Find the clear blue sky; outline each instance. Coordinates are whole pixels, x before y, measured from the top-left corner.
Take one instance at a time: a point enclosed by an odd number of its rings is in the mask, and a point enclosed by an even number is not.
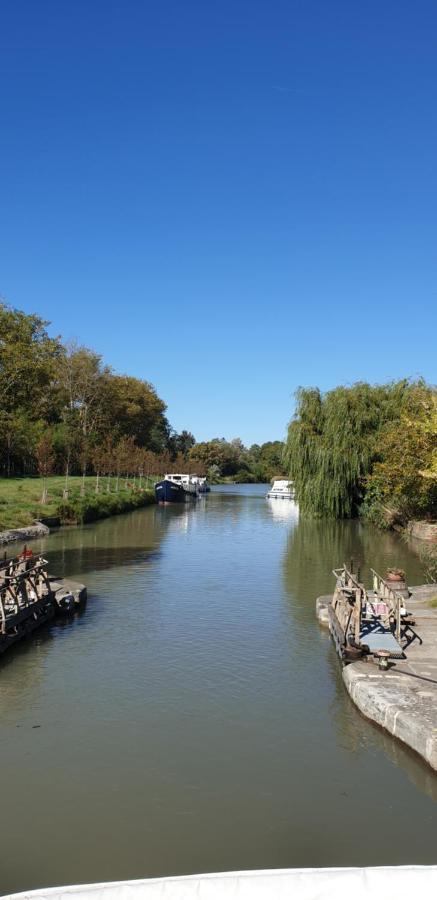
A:
[[[3,0],[0,9],[0,293],[11,305],[39,313],[53,323],[52,331],[97,349],[115,369],[150,380],[167,403],[169,419],[176,429],[189,428],[199,441],[216,435],[258,442],[282,437],[293,408],[293,392],[298,385],[319,385],[324,389],[361,379],[376,381],[420,374],[436,382],[437,268],[437,6],[434,0],[368,0],[359,4],[346,0],[155,0],[50,0]]]

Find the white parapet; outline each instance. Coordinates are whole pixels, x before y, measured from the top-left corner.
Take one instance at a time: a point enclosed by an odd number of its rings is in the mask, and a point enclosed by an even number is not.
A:
[[[374,900],[378,898],[410,900],[413,895],[422,900],[434,900],[437,896],[437,866],[404,866],[400,867],[304,869],[267,870],[170,877],[43,889],[14,894],[2,900],[44,900],[49,897],[53,900],[335,900],[339,898],[352,897],[356,900]]]

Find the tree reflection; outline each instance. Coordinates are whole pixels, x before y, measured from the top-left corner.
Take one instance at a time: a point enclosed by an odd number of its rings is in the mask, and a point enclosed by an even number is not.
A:
[[[373,526],[364,523],[359,520],[310,520],[301,517],[289,534],[283,562],[284,583],[288,593],[298,600],[297,609],[300,602],[310,601],[314,603],[317,596],[332,593],[334,586],[333,569],[345,563],[350,566],[352,560],[356,572],[359,567],[362,579],[370,587],[370,567],[374,568],[383,575],[389,566],[400,566],[406,570],[409,584],[419,584],[423,578],[423,567],[417,556],[408,545],[396,533],[380,531]]]

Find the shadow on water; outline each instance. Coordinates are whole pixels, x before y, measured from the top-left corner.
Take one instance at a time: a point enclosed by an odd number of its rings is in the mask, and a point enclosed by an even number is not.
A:
[[[428,796],[435,802],[437,801],[437,779],[435,774],[414,751],[400,741],[395,739],[383,729],[360,713],[347,692],[342,679],[342,667],[331,644],[329,656],[329,668],[332,682],[335,686],[335,694],[330,708],[330,712],[337,728],[340,740],[348,753],[355,755],[359,752],[368,750],[371,745],[382,750],[394,765],[404,771],[412,784],[420,791]]]
[[[5,653],[0,656],[0,671],[5,671],[19,659],[24,659],[30,654],[34,654],[33,662],[41,649],[48,645],[52,642],[54,637],[53,628],[53,623],[44,625],[36,632],[24,638],[16,644],[11,646]]]
[[[50,622],[43,625],[36,631],[28,635],[12,646],[0,657],[0,671],[6,671],[10,665],[16,664],[20,660],[25,663],[25,671],[28,675],[28,681],[34,681],[37,667],[37,660],[45,657],[53,641],[61,639],[80,627],[82,621],[95,615],[95,609],[88,607],[86,601],[70,615],[61,615]],[[20,677],[20,693],[25,686],[26,678]],[[5,683],[2,687],[2,703],[4,703],[5,695]],[[94,594],[93,599],[94,607],[98,599]]]
[[[184,506],[180,505],[169,508],[149,507],[84,526],[73,526],[61,528],[48,537],[32,542],[32,549],[47,555],[50,573],[60,577],[99,572],[118,567],[128,567],[141,564],[148,565],[153,563],[160,554],[160,546],[169,527],[181,520],[186,513]]]
[[[111,568],[124,566],[128,567],[134,564],[151,564],[159,555],[159,550],[152,548],[148,549],[131,547],[127,548],[107,548],[87,546],[80,547],[66,547],[49,551],[49,566],[51,575],[61,577],[68,576],[70,572],[79,573],[85,577],[86,573],[104,571]]]
[[[94,573],[103,573],[112,569],[137,567],[146,568],[157,563],[161,552],[160,546],[169,526],[180,519],[184,510],[178,507],[162,510],[154,506],[87,525],[64,527],[52,533],[47,537],[32,542],[31,547],[35,553],[41,552],[47,557],[49,573],[55,577],[71,577],[82,578],[87,584],[87,575]],[[68,637],[84,624],[92,627],[93,620],[101,613],[100,604],[104,599],[96,589],[91,592],[92,602],[80,608],[71,616],[59,617],[10,647],[0,658],[0,671],[7,673],[10,665],[20,666],[20,690],[34,683],[38,667],[44,668],[44,661],[55,637],[57,641]],[[4,703],[6,689],[9,697],[12,683],[2,684]],[[15,544],[13,552],[19,552],[22,546]]]

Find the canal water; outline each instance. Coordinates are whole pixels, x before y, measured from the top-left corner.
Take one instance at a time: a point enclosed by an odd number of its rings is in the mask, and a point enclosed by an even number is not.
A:
[[[81,528],[64,529],[33,546],[46,552],[52,573],[74,577],[88,584],[89,600],[85,610],[69,622],[55,624],[4,657],[0,666],[1,800],[0,833],[0,893],[47,885],[134,878],[151,875],[272,867],[437,863],[437,778],[416,756],[359,716],[343,688],[339,665],[329,638],[315,619],[315,597],[333,589],[331,569],[353,558],[365,574],[372,565],[383,574],[388,565],[403,565],[410,583],[421,583],[423,575],[418,557],[397,537],[356,522],[300,522],[292,503],[265,500],[265,485],[219,487],[192,507],[152,507]]]

